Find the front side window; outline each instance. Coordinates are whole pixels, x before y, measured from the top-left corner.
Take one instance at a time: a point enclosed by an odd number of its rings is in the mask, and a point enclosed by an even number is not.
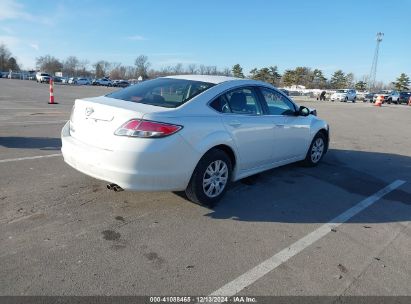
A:
[[[268,111],[269,115],[292,115],[295,113],[295,109],[293,104],[284,96],[278,92],[265,88],[261,88],[261,92],[268,107]]]
[[[179,106],[213,86],[215,85],[211,83],[181,79],[165,78],[158,78],[153,80],[149,80],[113,93],[106,95],[108,97],[124,100],[137,103],[140,103],[169,108],[174,108]]]

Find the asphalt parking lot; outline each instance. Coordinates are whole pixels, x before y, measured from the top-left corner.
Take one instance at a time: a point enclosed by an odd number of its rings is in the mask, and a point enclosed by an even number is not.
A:
[[[0,79],[0,295],[206,295],[225,292],[248,295],[411,295],[411,106],[384,105],[380,108],[362,103],[303,102],[307,106],[317,108],[318,114],[329,122],[331,129],[330,150],[320,165],[314,169],[291,165],[266,172],[253,179],[235,183],[222,201],[213,209],[198,206],[173,193],[140,193],[107,191],[105,182],[90,178],[74,170],[64,163],[60,154],[60,130],[68,118],[75,98],[102,95],[114,89],[99,87],[77,87],[56,85],[54,89],[57,105],[48,105],[48,85],[27,81]],[[344,219],[341,215],[361,203],[364,208]]]

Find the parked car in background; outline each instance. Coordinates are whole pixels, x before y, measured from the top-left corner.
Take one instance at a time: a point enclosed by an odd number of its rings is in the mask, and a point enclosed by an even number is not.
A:
[[[358,92],[357,90],[356,95],[356,100],[360,101],[364,101],[366,93],[367,94],[369,93],[367,92]]]
[[[74,84],[79,85],[90,85],[91,83],[91,81],[89,79],[85,78],[77,78],[74,82]]]
[[[347,102],[349,101],[356,102],[356,91],[352,89],[339,89],[341,90],[337,90],[333,95],[332,93],[330,100],[334,102],[334,101]]]
[[[107,86],[109,87],[113,86],[113,82],[110,79],[106,78],[100,78],[102,79],[97,79],[92,82],[93,85],[103,86]]]
[[[61,77],[61,81],[63,84],[67,84],[69,79],[66,77]]]
[[[117,80],[119,81],[115,81],[113,84],[114,87],[120,87],[124,88],[130,86],[130,83],[128,81],[122,80]]]
[[[68,84],[75,84],[75,81],[78,79],[74,77],[72,77],[68,79]]]
[[[377,93],[367,93],[364,97],[363,102],[373,102],[374,98],[374,95]]]
[[[285,89],[278,89],[286,95],[289,96],[289,91]]]
[[[59,83],[63,82],[62,81],[62,77],[57,76],[53,76],[55,77],[52,77],[54,82]]]
[[[36,74],[36,81],[39,83],[49,83],[51,78],[50,74],[46,73],[43,73],[39,72],[37,73]]]
[[[374,96],[373,101],[374,103],[379,96],[380,96],[384,98],[383,102],[386,102],[388,96],[390,95],[391,91],[392,90],[382,90],[378,91]]]
[[[400,94],[399,98],[398,103],[401,104],[403,103],[408,104],[409,100],[411,97],[411,91],[402,91],[404,92],[400,92]]]
[[[393,90],[386,98],[386,101],[389,105],[392,102],[398,104],[399,99],[400,95],[401,94],[397,91]]]
[[[308,167],[317,165],[327,151],[329,140],[329,125],[317,116],[315,111],[298,105],[283,93],[268,83],[252,80],[220,76],[182,75],[148,80],[101,97],[76,99],[70,119],[63,128],[61,134],[64,161],[82,173],[108,182],[107,188],[116,191],[126,190],[139,191],[184,191],[190,200],[198,204],[212,205],[223,197],[231,182],[238,180],[257,173],[297,161],[303,161]]]

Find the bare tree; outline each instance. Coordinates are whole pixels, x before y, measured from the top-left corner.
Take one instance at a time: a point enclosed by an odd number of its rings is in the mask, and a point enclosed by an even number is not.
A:
[[[8,49],[5,44],[0,44],[0,71],[6,71],[8,68],[8,61],[11,55],[10,51]]]
[[[63,63],[63,73],[68,75],[71,76],[76,76],[77,68],[78,70],[79,61],[77,57],[75,56],[69,56]]]
[[[204,65],[200,65],[199,67],[199,71],[200,75],[205,75],[206,73],[206,66]]]
[[[133,79],[136,73],[136,71],[135,67],[131,66],[126,66],[125,69],[125,79]]]
[[[182,63],[179,63],[177,64],[172,68],[173,74],[178,75],[178,74],[182,74],[183,72],[183,67]]]
[[[232,76],[231,69],[227,67],[225,68],[221,71],[221,75],[226,76]]]
[[[197,68],[196,64],[189,64],[187,68],[187,73],[190,74],[196,74],[197,72]]]
[[[53,75],[57,72],[61,72],[62,71],[63,65],[58,59],[54,57],[49,55],[44,55],[46,56],[41,56],[36,58],[36,68],[42,71],[47,72]]]
[[[140,76],[144,79],[148,78],[148,70],[151,64],[150,63],[148,60],[148,57],[144,55],[139,55],[135,60],[136,71],[137,75],[135,76],[140,77]]]
[[[108,62],[103,60],[99,60],[101,61],[96,62],[93,66],[95,70],[95,77],[97,78],[101,78],[106,76],[110,73],[111,67],[111,63]]]

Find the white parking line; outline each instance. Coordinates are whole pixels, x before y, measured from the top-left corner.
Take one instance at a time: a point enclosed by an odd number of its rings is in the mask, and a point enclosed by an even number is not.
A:
[[[354,216],[373,204],[383,197],[385,195],[399,187],[406,182],[401,180],[397,180],[370,196],[360,202],[333,219],[291,245],[266,260],[227,284],[210,294],[210,296],[233,296],[282,264],[329,233],[334,228],[346,222]]]
[[[39,159],[44,158],[48,158],[52,157],[61,156],[61,153],[57,153],[59,154],[53,154],[37,156],[27,157],[18,158],[10,159],[6,159],[0,160],[0,163],[14,162],[18,161],[27,160]]]
[[[68,121],[66,120],[65,120],[45,121],[47,120],[43,121],[34,121],[18,122],[12,121],[14,122],[0,122],[0,126],[11,126],[16,125],[20,126],[33,125],[38,125],[57,124],[62,124]]]

